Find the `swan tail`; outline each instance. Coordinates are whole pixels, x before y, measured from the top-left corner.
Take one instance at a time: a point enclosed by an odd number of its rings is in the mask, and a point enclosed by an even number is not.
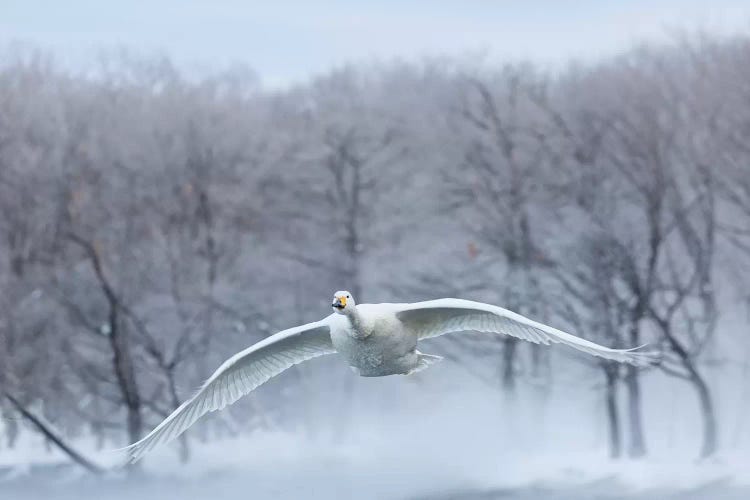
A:
[[[440,356],[424,354],[418,351],[417,352],[418,358],[417,365],[408,372],[407,371],[407,375],[411,375],[417,373],[426,369],[430,367],[430,366],[443,360],[443,357]]]

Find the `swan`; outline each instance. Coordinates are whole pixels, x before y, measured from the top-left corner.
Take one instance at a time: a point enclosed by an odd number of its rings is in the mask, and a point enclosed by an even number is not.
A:
[[[498,306],[467,300],[448,298],[412,303],[357,304],[349,291],[336,291],[332,303],[333,313],[324,319],[278,332],[236,354],[224,362],[191,398],[187,400],[142,439],[122,449],[126,454],[126,462],[134,463],[155,447],[176,438],[206,413],[223,409],[281,372],[306,360],[328,354],[339,353],[358,376],[379,377],[398,374],[408,375],[424,370],[443,358],[417,351],[418,341],[452,332],[476,331],[508,335],[538,344],[561,343],[583,352],[606,359],[642,367],[657,362],[658,353],[605,347],[527,318]]]

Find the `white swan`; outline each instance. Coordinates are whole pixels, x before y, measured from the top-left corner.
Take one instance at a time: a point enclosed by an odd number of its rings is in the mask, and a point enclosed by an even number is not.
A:
[[[488,332],[508,335],[539,344],[562,343],[580,351],[607,359],[642,366],[653,363],[659,356],[655,353],[608,348],[532,320],[500,307],[472,301],[450,298],[414,303],[357,304],[348,291],[335,292],[332,305],[334,313],[320,321],[281,331],[236,354],[220,366],[195,395],[186,401],[144,438],[125,448],[128,462],[135,462],[156,446],[174,439],[206,413],[222,409],[288,368],[309,359],[326,354],[339,353],[358,375],[370,377],[415,373],[442,359],[438,356],[423,354],[416,349],[417,341],[451,332],[470,331]]]

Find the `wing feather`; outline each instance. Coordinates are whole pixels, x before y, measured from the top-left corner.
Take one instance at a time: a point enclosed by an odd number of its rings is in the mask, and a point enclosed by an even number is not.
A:
[[[324,320],[279,332],[261,341],[228,359],[203,385],[194,395],[180,406],[144,438],[124,449],[127,462],[133,463],[141,458],[156,446],[170,441],[178,436],[206,413],[222,409],[249,393],[268,380],[294,365],[315,357],[335,352],[330,337],[330,329]]]
[[[538,344],[548,345],[554,343],[561,343],[583,352],[607,359],[639,366],[647,366],[659,360],[659,353],[638,351],[631,349],[612,349],[570,334],[544,324],[536,322],[517,313],[489,304],[459,299],[439,299],[411,304],[399,304],[396,314],[400,321],[417,333],[419,340],[459,331],[476,331],[503,334]]]

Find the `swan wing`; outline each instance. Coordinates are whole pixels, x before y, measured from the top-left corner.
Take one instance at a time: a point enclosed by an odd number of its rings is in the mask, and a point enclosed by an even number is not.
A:
[[[325,320],[281,331],[236,354],[223,363],[195,394],[181,405],[145,437],[123,449],[127,454],[127,462],[134,463],[156,446],[173,440],[206,413],[223,409],[270,379],[294,365],[315,357],[335,352],[330,337],[330,329]]]
[[[404,325],[416,332],[420,340],[453,332],[474,331],[502,334],[539,344],[561,343],[580,351],[609,360],[627,363],[637,366],[645,366],[655,363],[659,358],[659,353],[639,351],[635,349],[614,349],[603,346],[530,319],[501,307],[462,299],[447,298],[410,304],[400,304],[395,314]]]

